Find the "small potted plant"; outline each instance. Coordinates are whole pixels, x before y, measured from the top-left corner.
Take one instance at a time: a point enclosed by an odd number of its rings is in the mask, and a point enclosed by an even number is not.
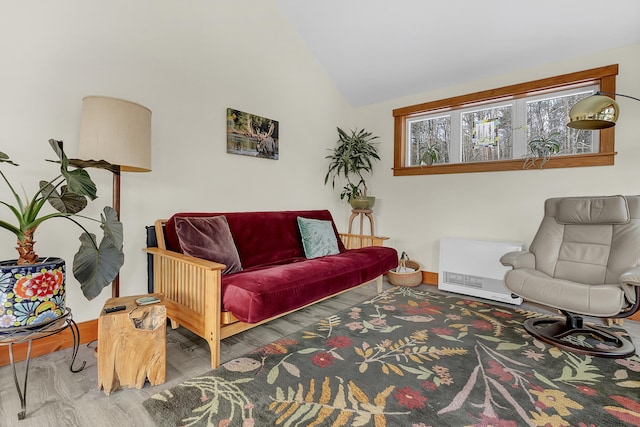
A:
[[[344,178],[347,182],[340,195],[341,200],[347,199],[354,209],[371,209],[375,201],[375,197],[367,195],[368,188],[363,173],[372,173],[373,161],[379,161],[378,146],[375,140],[379,138],[364,130],[352,130],[350,135],[338,127],[338,144],[326,158],[329,159],[329,166],[324,180],[325,186],[331,180],[333,188],[338,177]]]
[[[420,147],[420,160],[419,162],[421,165],[424,164],[429,166],[438,161],[440,154],[438,147],[434,144],[425,143],[424,146]]]
[[[15,235],[17,243],[18,258],[0,262],[0,328],[28,327],[48,323],[65,313],[65,261],[59,258],[39,257],[34,250],[34,234],[43,222],[56,218],[64,218],[81,227],[80,247],[73,260],[73,274],[80,283],[84,296],[90,300],[96,297],[117,275],[124,262],[122,224],[118,221],[115,209],[106,206],[98,221],[79,214],[87,205],[87,198],[94,201],[97,189],[84,167],[95,167],[111,169],[115,166],[105,162],[69,160],[63,150],[62,142],[51,139],[49,143],[58,158],[60,174],[49,181],[41,181],[33,197],[20,196],[1,169],[0,174],[15,201],[0,201],[12,214],[14,221],[0,220],[0,227]],[[104,235],[100,242],[76,218],[100,222]],[[0,151],[0,164],[18,166],[4,153]],[[56,211],[46,213],[42,210],[49,203]],[[68,169],[70,165],[76,169]]]
[[[528,144],[529,150],[523,166],[524,169],[535,166],[537,159],[541,160],[539,167],[541,170],[552,154],[558,153],[560,150],[560,144],[556,137],[561,136],[560,132],[553,132],[546,136],[538,136],[532,139]]]

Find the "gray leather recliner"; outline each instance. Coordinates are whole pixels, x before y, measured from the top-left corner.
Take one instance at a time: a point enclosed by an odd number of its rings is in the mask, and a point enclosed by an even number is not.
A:
[[[609,318],[627,317],[637,311],[640,303],[640,196],[575,197],[546,199],[544,218],[528,251],[506,253],[500,260],[502,264],[514,268],[505,274],[505,286],[513,293],[527,300],[558,309],[565,315],[565,319],[536,318],[527,320],[524,326],[529,333],[540,340],[570,351],[605,357],[625,357],[635,353],[634,345],[629,341],[595,326],[586,326],[581,316]]]

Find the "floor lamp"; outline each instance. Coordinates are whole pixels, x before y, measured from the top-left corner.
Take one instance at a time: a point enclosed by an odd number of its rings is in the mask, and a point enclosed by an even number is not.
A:
[[[593,95],[578,101],[571,109],[569,113],[569,118],[568,127],[577,129],[596,130],[609,128],[614,126],[618,118],[619,112],[619,107],[616,101],[606,95],[620,96],[638,101],[640,101],[640,99],[632,96],[616,93],[602,92],[598,91]]]
[[[142,105],[115,98],[96,96],[83,97],[83,104],[79,140],[78,157],[84,159],[103,160],[117,167],[113,172],[113,206],[120,220],[120,172],[147,172],[151,170],[151,111]],[[112,283],[112,297],[119,297],[119,274]]]

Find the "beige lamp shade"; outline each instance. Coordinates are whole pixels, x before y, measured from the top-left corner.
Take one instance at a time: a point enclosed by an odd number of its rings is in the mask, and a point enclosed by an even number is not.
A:
[[[574,104],[569,113],[569,121],[566,125],[571,128],[593,130],[608,128],[614,126],[618,118],[619,110],[617,102],[608,96],[597,94],[583,99]]]
[[[89,96],[83,99],[83,105],[79,139],[78,158],[85,160],[103,160],[120,167],[120,171],[139,172],[147,172],[151,170],[151,111],[144,106],[124,100],[109,97]]]

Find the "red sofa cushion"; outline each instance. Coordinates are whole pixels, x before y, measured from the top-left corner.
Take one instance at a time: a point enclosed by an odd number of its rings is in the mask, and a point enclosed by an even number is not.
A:
[[[372,280],[397,266],[398,260],[396,249],[385,247],[368,247],[364,248],[348,250],[340,254],[311,259],[300,257],[286,264],[258,267],[227,275],[222,277],[223,310],[232,312],[239,320],[250,323],[256,323],[282,313],[299,308],[323,298]]]

